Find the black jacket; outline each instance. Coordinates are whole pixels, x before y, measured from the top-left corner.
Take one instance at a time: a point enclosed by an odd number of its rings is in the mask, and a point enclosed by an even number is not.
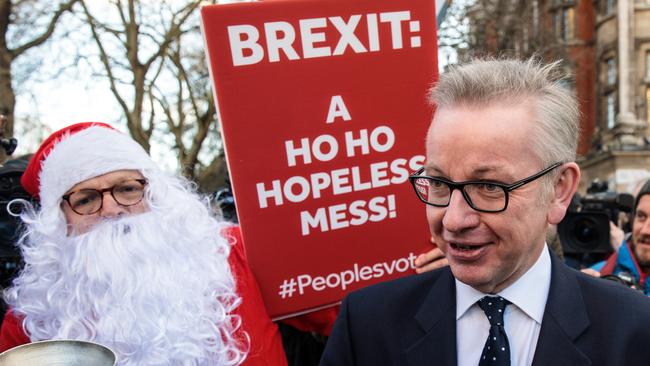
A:
[[[449,266],[438,270],[368,287],[350,294],[344,301],[321,361],[321,366],[442,365],[456,365],[456,339],[455,288],[454,279]],[[567,267],[552,254],[551,284],[533,364],[539,366],[576,366],[587,365],[620,366],[650,365],[650,299],[635,291],[613,282],[590,277]]]

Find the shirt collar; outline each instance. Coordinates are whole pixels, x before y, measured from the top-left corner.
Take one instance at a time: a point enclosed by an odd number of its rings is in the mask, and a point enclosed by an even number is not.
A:
[[[506,299],[519,308],[528,316],[533,319],[539,324],[541,324],[550,286],[551,276],[551,261],[547,246],[545,245],[538,259],[528,271],[515,282],[497,294]],[[483,293],[461,282],[456,279],[456,319],[461,318],[467,311],[472,306],[480,299],[488,294]]]

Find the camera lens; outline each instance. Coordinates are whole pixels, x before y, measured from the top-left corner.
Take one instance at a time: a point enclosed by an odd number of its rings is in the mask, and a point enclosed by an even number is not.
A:
[[[587,246],[593,245],[599,239],[597,222],[588,217],[583,217],[581,220],[577,221],[574,227],[574,237],[578,242],[579,244]]]

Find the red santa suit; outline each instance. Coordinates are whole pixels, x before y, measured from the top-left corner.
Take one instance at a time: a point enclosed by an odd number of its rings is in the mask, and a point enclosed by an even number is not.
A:
[[[234,226],[225,231],[226,236],[232,237],[236,241],[231,248],[229,262],[232,272],[237,284],[237,293],[242,299],[242,303],[234,310],[242,318],[242,329],[248,334],[250,341],[250,349],[246,359],[243,364],[247,366],[278,366],[287,365],[281,338],[277,325],[273,323],[267,314],[260,292],[259,286],[248,266],[245,251],[239,229]],[[29,338],[24,332],[21,321],[10,310],[6,315],[0,330],[0,352],[30,342]]]
[[[54,212],[60,209],[60,199],[67,189],[84,180],[116,170],[131,169],[158,169],[145,151],[136,143],[127,137],[122,138],[120,134],[104,133],[113,136],[109,139],[87,141],[88,136],[78,137],[91,127],[112,127],[101,123],[81,123],[64,128],[56,132],[43,142],[21,179],[21,183],[27,191],[41,202],[41,211]],[[233,276],[236,282],[236,290],[243,302],[233,311],[241,317],[243,329],[250,339],[250,348],[243,365],[283,365],[287,364],[278,327],[268,318],[259,287],[248,266],[245,250],[238,227],[231,227],[223,233],[234,239],[229,258],[229,262]],[[337,307],[285,320],[285,322],[301,330],[328,335],[336,317]],[[0,330],[0,352],[14,347],[31,341],[23,329],[22,321],[9,310]],[[95,146],[95,150],[88,150],[86,145]]]

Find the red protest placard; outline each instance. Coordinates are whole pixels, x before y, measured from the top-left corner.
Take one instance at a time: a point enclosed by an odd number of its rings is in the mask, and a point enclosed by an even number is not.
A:
[[[433,112],[426,102],[426,92],[437,75],[435,19],[434,2],[430,0],[399,2],[392,0],[343,0],[293,1],[288,0],[211,6],[202,8],[203,27],[237,209],[250,265],[261,287],[268,311],[276,318],[336,303],[349,291],[381,281],[411,274],[416,255],[431,248],[423,204],[418,201],[408,181],[408,175],[422,166],[425,134]]]

